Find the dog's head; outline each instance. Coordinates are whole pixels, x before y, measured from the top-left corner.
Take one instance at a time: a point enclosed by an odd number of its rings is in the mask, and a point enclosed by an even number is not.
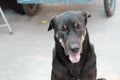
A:
[[[91,16],[89,13],[85,12],[80,12],[72,11],[68,11],[70,12],[66,12],[56,16],[51,19],[50,24],[48,30],[48,31],[52,29],[54,29],[55,34],[55,38],[57,38],[59,42],[64,49],[66,57],[67,56],[69,56],[69,60],[73,63],[76,63],[80,61],[80,59],[82,51],[83,46],[82,45],[84,41],[86,33],[86,30],[87,18]]]

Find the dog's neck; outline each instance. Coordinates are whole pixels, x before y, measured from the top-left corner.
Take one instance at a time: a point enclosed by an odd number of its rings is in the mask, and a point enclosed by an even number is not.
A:
[[[89,40],[89,38],[88,31],[86,29],[86,33],[84,41],[82,45],[83,48],[82,53],[84,54],[88,54],[89,51],[90,53],[91,48],[90,44],[91,44]]]

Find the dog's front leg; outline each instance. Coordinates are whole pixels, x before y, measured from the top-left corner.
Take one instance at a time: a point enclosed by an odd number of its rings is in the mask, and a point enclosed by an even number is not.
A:
[[[51,78],[51,80],[77,80],[75,78],[71,76],[64,73],[59,73],[58,75],[52,71]]]
[[[51,80],[76,80],[75,77],[71,76],[68,72],[67,68],[59,63],[59,61],[55,60],[53,60],[53,64],[52,68],[53,66],[51,76]]]

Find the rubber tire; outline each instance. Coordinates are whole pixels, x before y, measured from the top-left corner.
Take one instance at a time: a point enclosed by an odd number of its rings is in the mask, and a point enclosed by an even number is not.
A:
[[[35,9],[33,10],[31,10],[29,5],[31,4],[23,4],[23,8],[26,14],[30,15],[28,16],[33,16],[38,13],[39,9],[39,4],[33,4],[31,5],[36,5]]]
[[[109,4],[109,0],[104,0],[104,8],[107,16],[110,17],[114,14],[115,10],[116,2],[116,0],[114,0],[114,5],[112,10],[111,11],[111,6]]]
[[[16,12],[20,14],[25,14],[25,11],[23,9],[22,4],[18,4],[17,1],[17,0],[13,0],[9,1],[9,6]]]

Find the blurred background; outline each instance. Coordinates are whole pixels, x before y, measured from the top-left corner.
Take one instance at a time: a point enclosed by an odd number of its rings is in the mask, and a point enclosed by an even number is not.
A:
[[[120,80],[120,68],[119,70],[120,65],[119,61],[120,61],[120,12],[120,1],[116,0],[116,8],[114,13],[112,16],[108,17],[105,12],[104,7],[104,0],[95,0],[90,4],[76,4],[78,5],[63,4],[57,5],[59,4],[31,4],[33,5],[18,4],[16,0],[0,0],[0,5],[14,34],[9,34],[9,31],[7,27],[0,27],[0,80],[50,80],[51,69],[52,55],[52,50],[54,46],[53,31],[47,31],[48,26],[50,20],[52,16],[59,14],[66,11],[85,11],[89,12],[92,16],[92,17],[88,19],[88,23],[87,26],[90,37],[90,40],[94,45],[97,58],[98,78],[103,77],[101,78],[105,78],[108,80]],[[0,25],[5,23],[3,18],[1,14],[0,17]]]

